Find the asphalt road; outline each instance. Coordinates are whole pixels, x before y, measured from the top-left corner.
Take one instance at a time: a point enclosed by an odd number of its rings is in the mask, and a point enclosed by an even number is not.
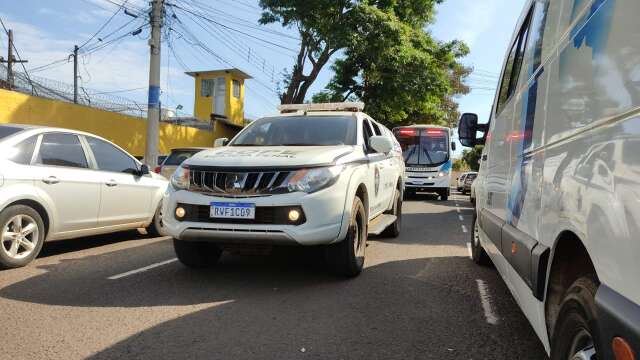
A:
[[[134,232],[46,244],[42,255],[29,267],[0,272],[0,359],[279,359],[546,359],[544,349],[494,268],[477,267],[470,259],[467,244],[472,215],[468,197],[455,195],[446,203],[427,196],[405,202],[402,235],[396,239],[374,238],[369,241],[365,271],[357,279],[345,280],[326,274],[321,256],[309,249],[279,249],[269,254],[225,254],[218,268],[206,270],[190,270],[176,261],[170,240],[166,238],[147,238]]]

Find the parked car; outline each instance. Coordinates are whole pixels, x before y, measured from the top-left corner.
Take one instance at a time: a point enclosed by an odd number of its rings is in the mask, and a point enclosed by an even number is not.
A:
[[[362,112],[362,104],[310,104],[281,106],[282,114],[257,120],[245,128],[226,146],[200,152],[184,162],[173,175],[164,202],[164,224],[173,241],[178,259],[187,266],[198,267],[215,264],[226,245],[262,246],[267,245],[323,246],[331,269],[338,274],[349,277],[358,275],[363,267],[368,234],[398,237],[401,225],[404,164],[400,146],[391,131]]]
[[[491,260],[500,273],[552,359],[636,359],[640,354],[640,236],[640,93],[638,60],[640,56],[638,15],[640,11],[640,0],[557,1],[542,1],[528,0],[509,45],[488,125],[479,123],[476,114],[463,114],[459,126],[460,142],[467,147],[485,143],[476,184],[476,202],[471,241],[473,260],[483,265]]]
[[[456,179],[457,183],[456,182],[457,191],[462,192],[464,184],[465,179],[467,175],[472,173],[477,174],[476,172],[466,172],[464,173],[463,173]]]
[[[149,169],[119,147],[106,140],[88,133],[64,129],[15,125],[0,125],[0,268],[10,268],[24,266],[34,259],[40,251],[44,242],[146,227],[153,233],[161,233],[160,202],[169,182],[158,174],[149,174]]]
[[[471,192],[471,189],[472,185],[477,177],[477,173],[468,173],[465,179],[463,184],[462,191],[461,191],[463,195]]]
[[[169,155],[165,159],[163,163],[159,166],[154,169],[155,172],[162,175],[166,178],[169,179],[173,174],[180,164],[197,153],[208,148],[192,147],[194,148],[180,148],[172,149]]]
[[[476,182],[474,181],[471,186],[470,191],[470,201],[474,206],[476,202]]]

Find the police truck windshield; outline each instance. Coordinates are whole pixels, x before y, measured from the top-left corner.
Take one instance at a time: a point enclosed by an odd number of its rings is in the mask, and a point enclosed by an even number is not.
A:
[[[394,133],[402,148],[406,166],[437,166],[449,161],[449,141],[448,130],[436,128],[430,129],[426,128],[401,128],[394,129]]]

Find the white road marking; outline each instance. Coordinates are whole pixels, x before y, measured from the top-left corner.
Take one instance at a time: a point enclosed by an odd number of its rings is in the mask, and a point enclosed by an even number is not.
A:
[[[461,215],[458,216],[460,221],[464,221],[464,217]]]
[[[132,270],[127,272],[115,275],[108,277],[109,280],[115,280],[135,274],[147,271],[151,269],[169,264],[174,262],[178,260],[177,258],[173,258],[168,260],[156,263],[137,269]]]
[[[461,225],[461,226],[463,233],[467,233],[468,231],[465,225]]]
[[[459,207],[457,207],[456,210],[458,213],[461,213],[461,209],[460,211]]]
[[[492,325],[497,325],[498,321],[499,320],[492,307],[491,302],[491,298],[489,294],[488,288],[486,284],[483,280],[478,279],[476,280],[481,301],[483,309],[486,322]]]
[[[468,242],[466,243],[469,255],[470,258],[473,259],[471,244],[472,243]]]

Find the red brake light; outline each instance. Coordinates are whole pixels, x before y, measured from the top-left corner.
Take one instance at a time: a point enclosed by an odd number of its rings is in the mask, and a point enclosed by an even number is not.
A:
[[[402,136],[415,136],[417,135],[417,131],[414,129],[406,128],[404,128],[399,130],[399,135]]]
[[[436,130],[430,129],[426,131],[426,134],[430,136],[441,136],[445,134],[445,132],[441,130]]]
[[[161,171],[161,167],[159,166],[155,168],[154,171],[154,172],[159,174]]]

